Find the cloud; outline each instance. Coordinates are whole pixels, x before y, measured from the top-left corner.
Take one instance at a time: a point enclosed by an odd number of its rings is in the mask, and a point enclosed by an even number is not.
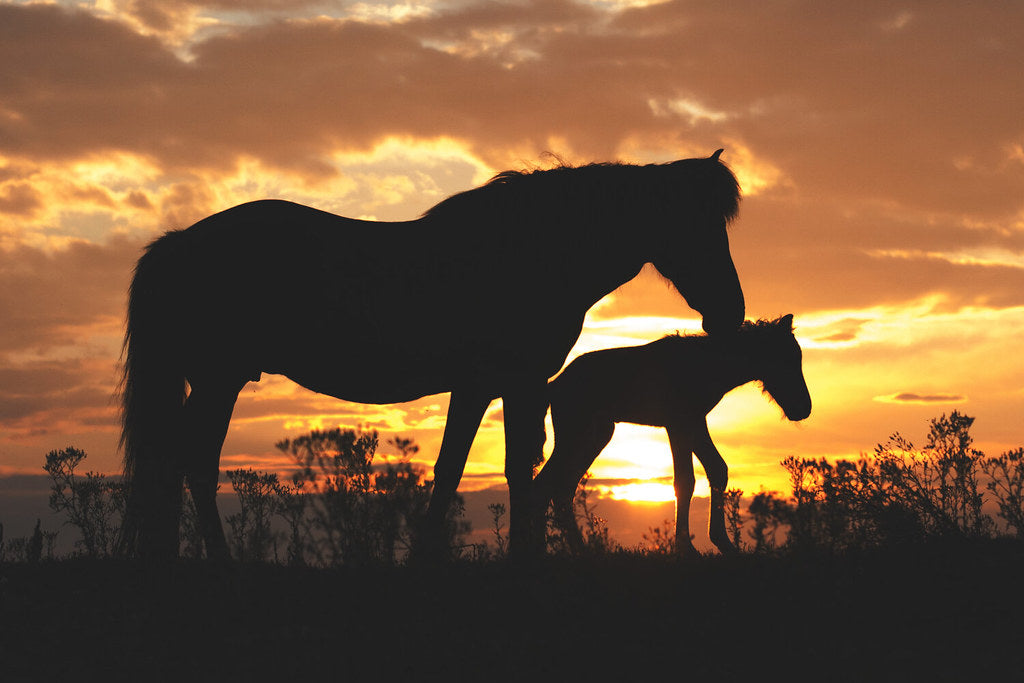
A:
[[[215,196],[188,200],[216,179],[237,172],[244,159],[255,159],[266,176],[283,170],[317,183],[346,175],[337,154],[367,153],[385,139],[453,139],[468,155],[495,169],[530,163],[548,148],[574,161],[606,160],[624,153],[668,159],[724,146],[751,193],[768,191],[775,204],[745,202],[744,222],[757,226],[759,237],[745,240],[757,253],[774,256],[778,268],[820,263],[815,280],[827,281],[845,265],[865,283],[877,278],[878,265],[849,249],[888,250],[971,239],[978,248],[1013,248],[998,233],[1019,233],[1024,164],[1018,159],[1022,133],[1013,100],[1024,95],[998,86],[1015,82],[1021,46],[1007,34],[1012,17],[975,11],[965,23],[960,8],[947,4],[907,20],[880,1],[831,12],[808,12],[802,2],[738,10],[715,3],[667,3],[612,12],[572,2],[470,4],[434,10],[427,16],[375,22],[326,17],[286,21],[283,12],[309,9],[309,3],[267,2],[255,9],[252,23],[222,25],[214,34],[196,33],[190,61],[179,58],[171,48],[116,21],[56,7],[0,5],[7,64],[19,64],[2,79],[6,117],[0,119],[0,154],[15,159],[66,163],[118,151],[151,160],[177,189],[166,201],[195,207],[179,213],[168,207],[167,218],[185,224],[220,206]],[[13,211],[38,211],[38,195],[23,179],[0,190]],[[177,3],[172,6],[215,12],[237,9],[233,3]],[[152,188],[127,188],[121,201],[154,195]],[[408,193],[381,192],[378,202],[402,201]],[[276,21],[258,20],[263,11],[278,12]],[[984,110],[984,126],[969,118]],[[356,215],[377,213],[364,205]]]
[[[895,394],[875,397],[875,400],[885,403],[939,404],[949,404],[962,403],[968,400],[966,396],[955,394],[923,394],[911,392],[900,392]]]
[[[93,348],[96,353],[109,353],[118,347],[109,337],[119,338],[131,267],[141,251],[141,243],[122,239],[114,239],[104,246],[77,240],[60,251],[24,246],[8,250],[0,249],[0,319],[5,323],[0,328],[0,357],[43,357],[65,347]]]
[[[124,148],[157,156],[166,165],[228,167],[243,150],[272,163],[324,174],[318,156],[329,147],[362,148],[389,133],[426,137],[452,135],[470,141],[481,156],[508,163],[508,151],[530,146],[535,153],[557,138],[579,155],[600,159],[612,156],[623,138],[683,131],[683,138],[740,139],[759,155],[777,159],[801,187],[846,195],[883,194],[909,204],[973,206],[982,211],[1018,205],[1006,193],[1018,185],[1024,169],[1008,165],[1005,145],[1019,140],[1014,94],[997,85],[1014,81],[1020,48],[1008,33],[1009,18],[972,13],[970,22],[957,23],[962,10],[946,5],[892,35],[878,28],[892,13],[884,3],[870,3],[842,13],[807,12],[803,3],[765,4],[761,11],[698,3],[670,3],[612,13],[568,1],[462,6],[403,21],[383,23],[323,19],[238,26],[195,43],[192,62],[184,62],[156,39],[140,36],[125,25],[51,7],[3,7],[6,51],[19,63],[19,78],[6,80],[6,104],[19,118],[4,138],[9,153],[57,156]],[[672,107],[652,111],[650,102],[689,102],[671,117]],[[972,125],[972,114],[986,110],[986,126]],[[970,159],[968,167],[954,168],[953,158]]]
[[[41,193],[30,184],[19,182],[12,182],[4,185],[0,190],[0,213],[9,214],[20,217],[31,215],[43,205]]]

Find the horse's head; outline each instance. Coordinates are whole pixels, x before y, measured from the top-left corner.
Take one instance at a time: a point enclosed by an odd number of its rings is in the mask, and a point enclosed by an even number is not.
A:
[[[756,323],[760,328],[756,343],[758,347],[752,354],[758,359],[759,369],[758,374],[764,389],[783,410],[788,420],[799,421],[809,417],[813,405],[802,371],[802,352],[792,330],[793,314],[788,314],[774,321]]]
[[[670,280],[691,308],[701,313],[703,329],[710,334],[724,334],[737,330],[744,320],[745,306],[741,285],[730,253],[727,226],[738,210],[739,190],[735,176],[718,160],[720,150],[708,158],[680,160],[663,166],[673,183],[669,212],[656,222],[657,234],[652,235],[654,252],[650,260],[660,273]]]

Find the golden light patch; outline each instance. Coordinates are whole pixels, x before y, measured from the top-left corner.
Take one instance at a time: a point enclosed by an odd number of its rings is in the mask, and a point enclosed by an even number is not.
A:
[[[159,225],[148,197],[161,173],[145,156],[126,153],[113,153],[65,162],[36,163],[26,159],[0,158],[0,169],[12,170],[11,178],[0,182],[0,230],[5,246],[25,245],[50,250],[64,249],[74,241],[99,242],[113,233],[128,233],[129,227],[147,232]]]
[[[210,188],[218,206],[226,207],[255,199],[271,197],[286,199],[300,203],[322,205],[325,198],[335,201],[342,200],[358,190],[358,182],[339,172],[327,157],[322,163],[313,165],[306,169],[294,169],[286,170],[270,166],[255,157],[245,156],[236,159],[232,173],[201,174],[205,185]]]
[[[675,98],[652,98],[648,100],[648,105],[654,115],[660,118],[676,117],[684,119],[692,126],[704,121],[715,123],[727,120],[731,117],[730,113],[713,109],[696,99],[685,97],[677,97]]]
[[[781,169],[763,157],[755,155],[753,151],[740,140],[727,138],[721,143],[725,150],[722,157],[735,174],[745,197],[751,197],[773,188],[790,184]]]
[[[470,145],[453,137],[441,136],[430,138],[423,138],[401,135],[390,135],[376,141],[368,150],[351,150],[339,149],[330,153],[329,157],[333,163],[340,168],[380,165],[409,169],[420,169],[435,170],[456,162],[468,164],[474,168],[473,184],[483,184],[494,174],[494,170],[481,160],[471,149]]]
[[[753,196],[777,187],[788,186],[790,182],[781,169],[766,158],[755,154],[751,148],[738,138],[723,138],[717,145],[725,149],[721,158],[735,174],[745,197]],[[625,135],[616,150],[617,155],[625,161],[636,163],[661,163],[686,158],[701,158],[710,156],[715,150],[712,145],[696,146],[681,146],[677,135],[664,133],[646,133]],[[648,106],[656,117],[678,117],[693,123],[704,121],[719,123],[733,116],[731,112],[715,109],[695,99],[687,98],[648,100]]]
[[[590,467],[590,471],[595,479],[614,479],[657,480],[672,477],[672,459],[667,437],[664,429],[623,423],[617,425],[612,439]]]
[[[600,318],[600,309],[592,309],[585,318],[583,330],[570,355],[570,359],[587,352],[605,348],[640,345],[659,339],[667,334],[678,332],[684,334],[700,332],[701,324],[699,319],[658,316],[628,316],[606,319]]]
[[[369,23],[398,23],[412,19],[428,17],[435,13],[433,8],[425,3],[406,3],[386,4],[366,3],[362,2],[353,4],[347,8],[347,18]]]
[[[162,171],[149,159],[142,155],[123,152],[109,152],[102,155],[74,161],[61,170],[71,174],[79,183],[94,184],[115,192],[130,186],[134,187],[157,179]]]
[[[1024,253],[996,247],[977,247],[948,251],[939,251],[908,249],[878,249],[867,252],[872,256],[894,258],[909,260],[917,259],[940,260],[956,265],[983,266],[998,266],[1024,269]]]
[[[221,22],[217,19],[209,16],[197,6],[187,4],[169,3],[140,4],[132,0],[97,0],[93,7],[93,13],[100,18],[117,21],[128,26],[140,35],[155,37],[173,50],[180,60],[189,61],[193,58],[188,49],[189,45],[200,30],[218,26]]]
[[[642,482],[610,487],[606,490],[612,499],[628,501],[635,503],[659,503],[675,501],[675,492],[673,486],[669,484],[654,482]]]
[[[726,394],[721,401],[707,416],[708,427],[712,434],[723,432],[756,432],[760,426],[778,423],[780,419],[784,419],[782,411],[763,392],[759,383],[752,382],[736,388]]]

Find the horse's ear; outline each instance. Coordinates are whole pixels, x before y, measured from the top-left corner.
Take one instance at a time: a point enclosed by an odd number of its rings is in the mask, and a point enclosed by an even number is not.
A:
[[[720,155],[724,152],[724,149],[719,149],[713,153],[709,158],[710,160],[718,162],[719,160]]]
[[[793,318],[793,314],[786,314],[780,319],[783,326],[788,329],[792,330]]]

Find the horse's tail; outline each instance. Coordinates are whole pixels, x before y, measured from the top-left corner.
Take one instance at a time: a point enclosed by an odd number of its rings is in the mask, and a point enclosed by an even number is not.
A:
[[[181,448],[177,441],[181,431],[186,385],[181,334],[184,321],[181,280],[183,231],[169,233],[151,243],[137,263],[129,292],[126,329],[122,353],[124,363],[121,390],[121,446],[124,456],[124,480],[128,487],[128,497],[120,537],[120,549],[125,554],[149,558],[173,558],[178,551],[183,475]]]

